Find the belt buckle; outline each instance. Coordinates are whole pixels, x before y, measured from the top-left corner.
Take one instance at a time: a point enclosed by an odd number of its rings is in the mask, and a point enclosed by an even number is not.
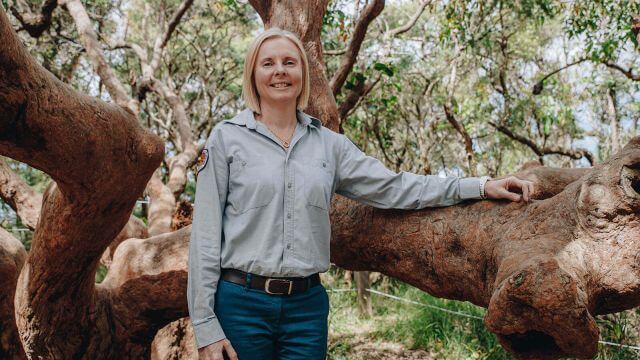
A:
[[[266,280],[265,285],[265,289],[264,289],[266,293],[274,295],[283,295],[285,294],[290,295],[292,291],[293,280],[279,279],[274,279],[270,278]],[[284,293],[276,292],[271,292],[269,289],[270,285],[272,281],[275,281],[288,282],[289,286],[288,291]]]

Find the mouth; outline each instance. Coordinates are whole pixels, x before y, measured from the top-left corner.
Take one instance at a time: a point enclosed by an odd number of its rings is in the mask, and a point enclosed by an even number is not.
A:
[[[269,85],[271,87],[280,89],[284,88],[288,88],[291,87],[291,83],[287,82],[276,82],[278,83],[273,83]]]

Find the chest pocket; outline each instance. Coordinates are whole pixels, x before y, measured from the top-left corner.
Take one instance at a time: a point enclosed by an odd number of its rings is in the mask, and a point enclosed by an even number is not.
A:
[[[322,159],[311,159],[303,165],[304,175],[304,192],[307,204],[321,209],[327,211],[330,203],[334,172],[332,164],[326,160]]]
[[[245,159],[236,158],[229,165],[229,191],[227,199],[230,204],[238,213],[242,213],[268,205],[274,197],[275,193],[275,189],[270,174],[273,169],[269,165],[264,159],[260,158]]]

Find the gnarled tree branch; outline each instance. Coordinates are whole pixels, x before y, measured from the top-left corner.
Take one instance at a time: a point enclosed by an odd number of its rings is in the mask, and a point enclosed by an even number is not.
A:
[[[532,93],[535,95],[539,95],[542,91],[543,90],[544,82],[545,81],[550,77],[561,71],[573,66],[581,63],[585,61],[589,60],[589,58],[583,57],[562,67],[555,70],[546,75],[541,79],[534,85]]]
[[[505,126],[499,125],[489,121],[489,124],[510,138],[517,141],[530,148],[536,155],[541,156],[552,154],[563,155],[577,160],[585,157],[591,165],[595,164],[595,160],[592,154],[588,150],[582,149],[572,150],[574,149],[567,149],[557,146],[539,146],[532,140],[520,135],[516,134]]]
[[[136,117],[119,106],[110,105],[79,93],[57,79],[37,64],[19,42],[4,12],[0,9],[0,36],[3,40],[0,50],[0,154],[11,157],[46,172],[54,180],[44,195],[42,210],[30,250],[17,282],[15,301],[16,323],[28,357],[64,358],[97,353],[106,350],[99,343],[113,339],[109,328],[98,334],[94,331],[98,318],[107,319],[105,303],[95,294],[94,275],[101,255],[127,222],[132,208],[163,155],[163,144],[158,138],[139,127]],[[110,189],[104,192],[96,189]]]

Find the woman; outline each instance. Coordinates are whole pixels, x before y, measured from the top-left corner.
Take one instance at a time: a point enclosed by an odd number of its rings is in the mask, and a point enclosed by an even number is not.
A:
[[[491,181],[486,178],[467,178],[423,176],[405,172],[395,173],[387,169],[377,160],[364,154],[346,137],[323,128],[320,121],[301,112],[306,107],[310,91],[308,61],[299,38],[289,32],[273,28],[259,35],[250,46],[245,59],[243,93],[248,109],[216,126],[209,137],[199,161],[195,209],[189,252],[188,305],[201,359],[222,359],[224,353],[231,359],[324,359],[326,355],[328,298],[317,274],[329,268],[330,200],[334,192],[380,208],[418,209],[423,207],[451,205],[466,199],[503,198],[519,201],[522,196],[508,189],[519,189],[526,202],[533,184],[513,178]]]

